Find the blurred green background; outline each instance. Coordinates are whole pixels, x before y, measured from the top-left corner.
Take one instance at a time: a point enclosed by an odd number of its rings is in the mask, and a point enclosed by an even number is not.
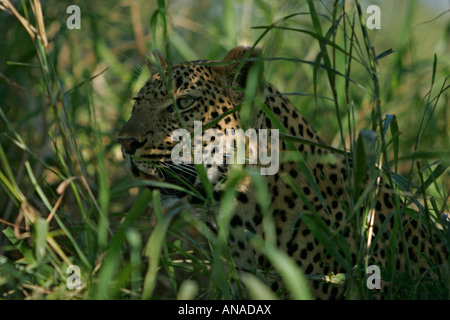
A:
[[[120,147],[116,141],[118,130],[130,115],[134,96],[150,75],[146,65],[146,55],[157,46],[174,62],[201,59],[222,59],[231,48],[237,45],[252,45],[265,30],[257,27],[267,26],[292,13],[305,12],[281,23],[281,27],[313,30],[308,7],[304,1],[222,0],[181,0],[165,2],[166,27],[157,13],[158,1],[41,1],[48,43],[46,50],[47,61],[43,63],[36,54],[41,48],[33,41],[14,15],[7,9],[0,11],[0,106],[4,116],[0,121],[0,140],[4,156],[18,187],[39,212],[46,212],[45,205],[30,181],[31,170],[52,204],[59,198],[55,188],[64,180],[82,170],[96,198],[104,189],[111,189],[131,179],[123,166]],[[400,133],[400,157],[411,155],[414,151],[450,152],[449,107],[448,80],[450,73],[450,1],[361,1],[364,11],[370,3],[381,7],[381,29],[368,30],[376,55],[391,49],[395,51],[378,61],[382,114],[396,114]],[[320,51],[319,43],[309,34],[292,30],[272,29],[259,43],[266,57],[285,59],[266,61],[264,77],[282,92],[298,93],[289,97],[327,143],[342,149],[334,102],[324,99],[315,99],[313,94],[332,98],[325,70],[319,70],[316,80],[311,64],[290,61],[286,59],[315,60]],[[373,104],[370,76],[364,64],[352,63],[351,77],[357,85],[352,86],[351,97],[356,131],[371,127]],[[106,200],[99,197],[100,207],[112,217],[121,218],[133,203],[138,191],[134,189],[108,194]],[[11,227],[18,215],[20,205],[2,179],[0,191],[0,230]],[[83,211],[79,207],[85,200],[88,212],[94,204],[69,192],[59,209],[60,214],[76,226],[76,221],[82,221]],[[438,197],[438,203],[443,212],[447,210],[450,184],[448,168],[444,166],[444,171],[427,192]],[[315,1],[324,33],[330,26],[330,16],[335,1]],[[67,6],[77,4],[81,10],[81,30],[66,28]],[[31,2],[12,1],[18,11],[35,26]],[[411,160],[398,161],[398,173],[406,175],[411,171]],[[0,232],[0,256],[9,251],[9,240]],[[349,113],[343,96],[339,96],[343,123],[347,123]],[[440,158],[426,159],[424,174],[428,176]],[[336,69],[345,74],[344,56],[336,53]],[[72,142],[80,160],[71,159],[67,140]],[[344,1],[349,17],[356,11],[353,1]],[[342,36],[332,40],[341,45],[346,41]],[[344,81],[339,78],[337,88],[343,89]],[[71,133],[68,140],[61,137],[62,132]],[[3,162],[2,171],[9,177],[5,166]],[[81,170],[72,164],[81,162]],[[427,124],[426,130],[420,129],[423,122]],[[67,123],[68,128],[61,128],[60,123]],[[348,141],[348,129],[345,124],[344,129]],[[360,61],[367,59],[361,52]],[[418,179],[413,167],[413,179]],[[434,60],[437,68],[433,74]],[[354,30],[360,36],[360,28]]]

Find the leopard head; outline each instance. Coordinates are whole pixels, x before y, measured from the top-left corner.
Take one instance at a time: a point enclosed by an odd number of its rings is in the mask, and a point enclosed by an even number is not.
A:
[[[249,72],[260,52],[259,48],[243,47],[236,47],[230,51],[222,61],[212,61],[200,60],[169,66],[163,63],[162,74],[156,73],[147,81],[136,96],[131,116],[121,129],[118,136],[122,149],[122,154],[131,173],[136,177],[143,179],[170,183],[183,186],[190,185],[194,187],[200,184],[197,172],[193,164],[175,164],[172,158],[172,150],[178,142],[173,140],[172,133],[182,127],[190,132],[194,132],[194,121],[201,121],[203,126],[218,118],[222,118],[212,128],[222,131],[241,127],[239,111],[232,112],[234,108],[240,105],[244,97],[243,88],[245,88]],[[219,182],[228,170],[226,164],[222,165],[205,165],[208,178],[213,185]],[[184,192],[169,188],[160,188],[162,201],[166,205],[184,196]]]

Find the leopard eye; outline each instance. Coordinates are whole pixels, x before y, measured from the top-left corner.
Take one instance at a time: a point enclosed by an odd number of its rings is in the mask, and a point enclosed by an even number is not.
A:
[[[195,100],[195,98],[180,98],[176,100],[177,107],[179,108],[180,112],[183,112],[190,109],[192,107],[193,107]],[[170,113],[175,113],[175,108],[173,104],[172,104],[168,106],[166,110]]]
[[[189,108],[194,105],[195,99],[193,98],[181,98],[177,99],[177,105],[180,109],[181,111],[185,111]]]

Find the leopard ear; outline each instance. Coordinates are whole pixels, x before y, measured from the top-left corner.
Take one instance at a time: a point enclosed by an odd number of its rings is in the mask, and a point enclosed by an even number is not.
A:
[[[156,49],[151,51],[150,51],[148,55],[147,56],[147,65],[152,75],[153,74],[158,73],[158,65],[162,67],[163,69],[167,67],[168,64],[166,59],[160,50]]]
[[[239,46],[232,49],[221,62],[225,64],[215,67],[217,72],[221,73],[225,78],[227,82],[230,86],[236,86],[241,88],[245,88],[248,74],[250,69],[260,63],[261,76],[262,74],[262,60],[258,60],[261,56],[261,49],[258,47],[247,47]]]

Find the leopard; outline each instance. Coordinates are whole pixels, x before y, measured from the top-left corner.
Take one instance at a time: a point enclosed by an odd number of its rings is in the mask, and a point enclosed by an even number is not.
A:
[[[291,258],[308,279],[308,286],[316,299],[339,299],[346,295],[346,286],[325,280],[339,274],[351,275],[361,262],[357,257],[359,238],[369,238],[368,231],[376,241],[366,243],[370,263],[388,269],[388,260],[394,254],[398,256],[393,267],[399,270],[412,270],[420,275],[437,273],[435,265],[448,268],[448,249],[444,237],[433,237],[433,232],[416,217],[402,213],[403,204],[398,194],[381,176],[381,168],[376,168],[376,179],[367,173],[365,180],[359,182],[359,192],[353,200],[348,191],[354,184],[354,162],[352,157],[336,151],[329,147],[286,96],[264,79],[262,51],[259,47],[234,47],[222,60],[198,60],[177,64],[170,64],[162,57],[151,76],[135,97],[131,116],[119,131],[118,138],[126,165],[133,176],[142,180],[170,183],[184,188],[158,187],[163,207],[169,208],[181,203],[189,204],[201,211],[206,209],[199,198],[183,190],[187,185],[205,195],[204,183],[194,164],[173,162],[173,149],[179,142],[173,140],[173,132],[181,127],[193,134],[196,121],[223,134],[228,129],[238,130],[246,127],[271,130],[281,130],[285,137],[298,137],[288,142],[284,138],[278,146],[279,152],[290,151],[301,155],[301,159],[280,161],[276,174],[260,175],[260,180],[249,174],[234,185],[234,197],[231,201],[232,211],[229,221],[228,243],[230,255],[236,267],[243,271],[266,270],[264,281],[272,291],[286,293],[286,286],[268,258],[251,244],[250,238],[256,236],[264,240],[267,234],[263,223],[268,211],[274,227],[275,247]],[[204,168],[216,207],[203,217],[212,229],[217,228],[218,210],[235,164],[205,163]],[[262,178],[267,188],[269,205],[265,210],[255,190]],[[247,89],[252,80],[254,92],[261,98],[261,105],[248,98]],[[367,229],[361,229],[354,225],[355,215],[362,219],[365,209],[370,221],[360,221]],[[244,123],[242,106],[249,101],[251,110]],[[243,167],[252,169],[263,167],[260,163],[246,163]],[[397,223],[403,224],[403,234],[393,234]],[[350,257],[342,249],[342,243],[350,248]],[[310,222],[319,219],[320,229]],[[202,141],[203,148],[213,141]],[[328,240],[328,246],[322,241],[325,236]]]

